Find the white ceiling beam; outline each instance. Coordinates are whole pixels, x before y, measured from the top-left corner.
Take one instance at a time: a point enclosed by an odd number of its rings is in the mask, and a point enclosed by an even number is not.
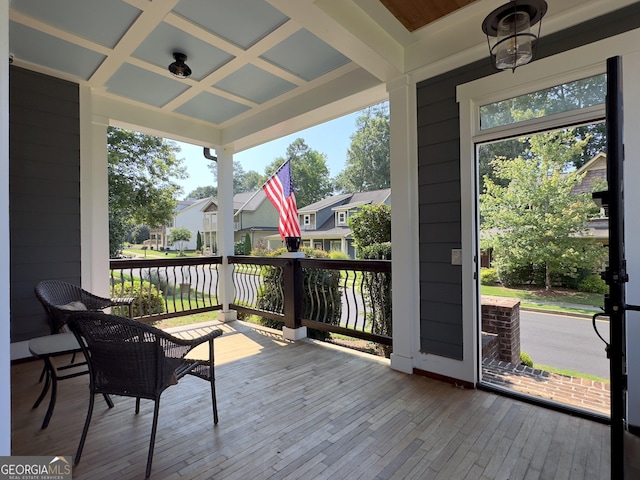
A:
[[[403,61],[402,48],[393,38],[389,36],[350,0],[333,0],[318,2],[311,0],[267,0],[275,7],[306,29],[381,80],[385,80],[396,77],[403,69],[402,65]]]

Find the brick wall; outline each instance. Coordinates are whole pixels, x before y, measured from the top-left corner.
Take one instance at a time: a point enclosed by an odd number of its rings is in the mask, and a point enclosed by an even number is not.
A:
[[[520,323],[519,319],[520,301],[516,299],[497,297],[481,296],[482,331],[491,334],[497,334],[498,338],[499,348],[498,359],[506,362],[520,364]]]

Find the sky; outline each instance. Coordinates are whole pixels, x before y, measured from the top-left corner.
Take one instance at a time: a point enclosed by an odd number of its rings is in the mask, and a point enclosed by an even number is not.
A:
[[[265,167],[271,163],[276,158],[285,156],[287,147],[298,138],[303,138],[310,149],[315,150],[325,155],[331,178],[335,176],[344,169],[351,136],[356,130],[356,120],[361,112],[356,112],[326,123],[292,134],[256,147],[234,154],[234,161],[239,161],[245,171],[254,170],[263,175]],[[183,197],[198,187],[210,185],[213,183],[213,176],[207,165],[210,161],[203,157],[203,147],[177,142],[181,149],[178,158],[183,158],[189,178],[177,182],[183,187]]]

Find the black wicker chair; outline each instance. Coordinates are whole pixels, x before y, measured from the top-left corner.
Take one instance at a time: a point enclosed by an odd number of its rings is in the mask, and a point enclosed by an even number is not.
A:
[[[96,312],[76,312],[69,317],[68,325],[78,341],[87,360],[90,374],[90,398],[87,416],[75,458],[75,464],[79,463],[92,415],[95,394],[128,396],[136,398],[135,414],[139,412],[140,398],[154,400],[154,411],[145,477],[150,475],[157,427],[160,397],[163,391],[176,383],[187,374],[194,375],[210,382],[214,424],[218,424],[218,418],[215,389],[213,340],[222,334],[222,330],[215,328],[205,335],[195,338],[179,338],[154,327],[127,318]],[[192,349],[208,341],[208,359],[184,358]]]
[[[48,408],[41,429],[47,428],[55,406],[57,387],[57,381],[76,377],[88,373],[85,361],[75,362],[75,355],[81,351],[80,347],[72,334],[66,331],[66,323],[69,316],[76,309],[82,309],[98,311],[109,307],[127,305],[134,299],[116,299],[104,298],[93,294],[76,285],[61,281],[53,280],[46,280],[38,283],[35,288],[35,294],[45,310],[52,335],[32,339],[29,343],[29,348],[32,354],[42,359],[45,365],[40,380],[46,379],[42,390],[32,408],[37,408],[45,397],[51,387],[51,395]],[[69,364],[56,367],[52,358],[71,354],[71,360]],[[108,406],[113,407],[111,400],[105,396]],[[63,371],[72,372],[65,374],[59,374]]]

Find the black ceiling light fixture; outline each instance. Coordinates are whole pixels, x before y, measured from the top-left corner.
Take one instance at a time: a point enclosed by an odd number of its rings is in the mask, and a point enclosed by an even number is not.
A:
[[[497,8],[486,17],[482,24],[482,30],[486,34],[491,58],[494,67],[500,70],[515,69],[530,62],[533,58],[540,34],[542,17],[547,13],[547,4],[545,0],[511,0],[510,2]],[[538,34],[531,33],[530,28],[538,23]],[[493,45],[488,37],[496,37]]]
[[[186,78],[190,76],[192,72],[189,66],[185,62],[187,58],[186,54],[179,52],[174,52],[173,55],[175,61],[169,65],[168,70],[175,76],[179,78]]]

